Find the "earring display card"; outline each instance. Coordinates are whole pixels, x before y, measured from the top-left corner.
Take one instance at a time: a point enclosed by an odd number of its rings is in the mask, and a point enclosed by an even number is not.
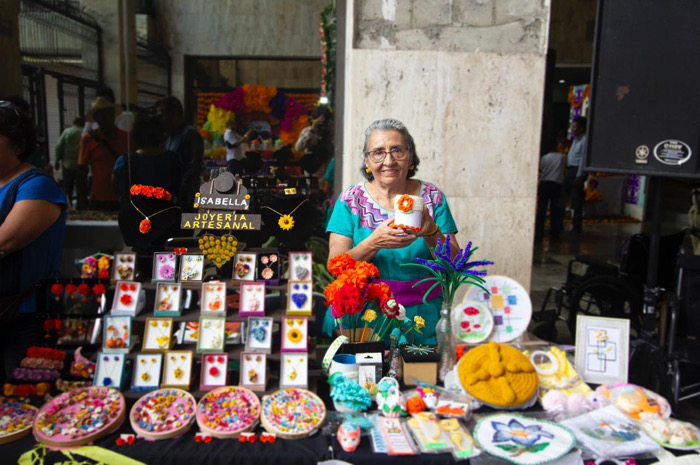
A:
[[[122,281],[117,284],[111,311],[112,315],[127,316],[136,316],[142,309],[145,304],[145,291],[142,292],[141,283],[128,281]]]
[[[111,277],[113,281],[131,281],[135,278],[136,260],[136,253],[116,253],[115,252]]]
[[[308,385],[308,353],[302,353],[294,354],[286,353],[282,355],[281,360],[280,389],[289,388],[306,388]]]
[[[235,255],[233,270],[233,279],[243,281],[255,281],[256,272],[256,253],[239,253]]]
[[[287,309],[286,313],[289,315],[301,315],[312,316],[313,300],[312,293],[313,285],[311,281],[306,282],[290,281],[288,283],[287,298]]]
[[[210,352],[221,352],[224,350],[225,338],[225,318],[219,317],[201,317],[199,323],[199,332],[197,346],[197,353]]]
[[[257,255],[257,271],[256,276],[258,281],[265,281],[266,283],[275,285],[279,283],[280,265],[279,254],[275,252],[259,252]]]
[[[133,377],[131,391],[144,392],[158,389],[161,376],[161,372],[163,360],[163,355],[159,353],[154,353],[150,354],[137,354],[133,369]]]
[[[173,252],[154,252],[153,265],[152,282],[175,282],[177,277],[177,255]]]
[[[227,385],[228,375],[228,355],[225,353],[214,353],[202,355],[201,365],[200,386],[200,390],[205,391],[211,390],[223,386]]]
[[[287,316],[282,318],[281,335],[281,352],[308,352],[308,317],[293,317]]]
[[[204,259],[203,255],[197,254],[187,254],[182,256],[180,264],[180,281],[202,281],[203,277],[203,265]]]
[[[272,346],[272,334],[273,318],[267,317],[249,317],[247,326],[248,326],[245,351],[270,353]]]
[[[173,322],[172,318],[147,318],[144,333],[144,340],[142,350],[143,352],[158,351],[167,351],[175,344],[172,336],[173,326]]]
[[[218,282],[207,282],[202,285],[201,312],[203,314],[209,315],[226,316],[226,283]]]
[[[131,347],[131,316],[117,316],[107,315],[104,317],[102,345],[103,352],[121,352],[128,353]]]
[[[113,353],[98,353],[97,362],[93,384],[95,386],[100,386],[109,387],[121,390],[126,358],[126,354],[121,353],[117,354]]]
[[[161,387],[189,389],[191,383],[192,371],[193,355],[192,351],[169,351],[164,353],[164,366]]]
[[[265,316],[265,283],[241,283],[240,288],[239,311],[240,316]]]
[[[154,302],[154,315],[163,317],[170,316],[182,316],[182,288],[180,283],[158,283],[156,290]]]
[[[289,252],[289,264],[288,281],[313,281],[313,252]]]
[[[240,366],[240,376],[239,385],[247,388],[255,392],[264,392],[266,385],[266,354],[244,352],[241,353]]]

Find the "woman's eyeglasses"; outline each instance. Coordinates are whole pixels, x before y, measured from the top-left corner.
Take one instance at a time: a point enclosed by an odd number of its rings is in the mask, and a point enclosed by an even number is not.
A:
[[[9,101],[0,100],[0,108],[11,109],[12,109],[18,118],[22,119],[16,106],[16,105]]]
[[[408,153],[408,148],[401,146],[392,147],[390,150],[382,150],[380,149],[366,152],[366,156],[368,156],[372,162],[376,163],[380,163],[384,161],[387,155],[391,154],[392,158],[397,161],[401,161],[406,157]]]

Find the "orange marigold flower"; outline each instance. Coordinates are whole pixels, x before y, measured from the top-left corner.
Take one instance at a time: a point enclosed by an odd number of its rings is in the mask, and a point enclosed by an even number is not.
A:
[[[410,195],[404,194],[399,198],[398,203],[398,209],[402,212],[407,213],[411,211],[412,211],[414,202],[412,197]]]
[[[329,262],[328,269],[331,274],[337,276],[347,270],[354,268],[356,262],[354,258],[349,254],[345,253],[332,258]]]
[[[355,263],[355,272],[365,277],[379,277],[379,272],[378,268],[374,265],[367,262],[359,261]]]

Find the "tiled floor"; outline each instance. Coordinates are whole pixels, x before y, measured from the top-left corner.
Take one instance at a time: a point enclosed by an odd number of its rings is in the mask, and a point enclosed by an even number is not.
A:
[[[541,309],[548,290],[554,287],[560,287],[567,280],[567,267],[571,259],[580,254],[591,256],[616,265],[620,263],[623,245],[628,236],[643,231],[644,226],[639,223],[609,224],[585,224],[583,234],[565,233],[562,240],[558,242],[550,242],[547,238],[541,243],[535,245],[534,249],[532,269],[531,296],[533,307],[533,312],[537,312]],[[682,409],[676,412],[684,419],[700,425],[700,397],[681,404]],[[566,344],[573,343],[565,321],[558,321],[557,326],[557,335],[556,342]],[[687,223],[678,222],[671,224],[664,224],[662,228],[662,234],[669,234],[680,231]],[[545,309],[551,309],[555,308],[554,300],[549,299]]]

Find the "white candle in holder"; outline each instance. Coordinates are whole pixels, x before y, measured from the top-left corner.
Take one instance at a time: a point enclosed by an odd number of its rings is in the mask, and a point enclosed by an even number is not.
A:
[[[394,220],[394,226],[406,229],[412,229],[418,232],[421,228],[422,222],[422,215],[424,204],[423,198],[419,196],[404,195],[395,196],[394,203],[394,209],[395,213]]]

